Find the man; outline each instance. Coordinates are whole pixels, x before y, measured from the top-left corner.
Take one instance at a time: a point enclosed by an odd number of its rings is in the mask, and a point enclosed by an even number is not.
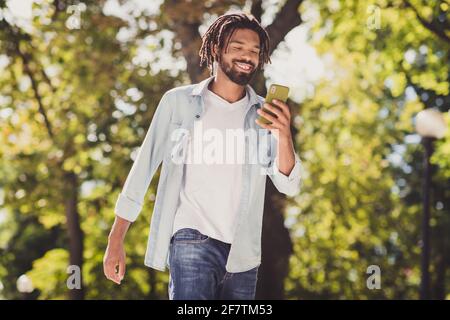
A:
[[[256,94],[248,84],[257,70],[269,61],[269,36],[253,16],[241,13],[222,15],[209,28],[203,37],[200,52],[202,66],[206,62],[213,76],[199,83],[171,89],[163,95],[146,136],[115,206],[116,218],[111,230],[104,260],[104,271],[107,278],[119,284],[125,275],[125,255],[123,243],[128,227],[138,217],[149,184],[160,162],[162,166],[144,265],[163,271],[169,265],[169,299],[254,299],[258,269],[261,262],[261,234],[266,176],[268,175],[280,192],[293,196],[300,192],[300,159],[294,150],[290,127],[290,114],[288,106],[281,102],[272,102],[280,108],[267,104],[263,105],[277,117],[260,110],[265,100]],[[242,132],[246,134],[252,130],[259,130],[257,138],[249,139],[247,135],[232,146],[229,133]],[[250,163],[250,156],[256,154],[264,156],[258,163]],[[215,143],[205,144],[205,136],[216,137]],[[257,120],[259,114],[271,122],[265,125]],[[224,145],[227,160],[235,160],[225,162],[222,154]],[[238,153],[238,159],[243,161],[236,161],[233,151]],[[205,133],[199,132],[198,127],[205,128]]]

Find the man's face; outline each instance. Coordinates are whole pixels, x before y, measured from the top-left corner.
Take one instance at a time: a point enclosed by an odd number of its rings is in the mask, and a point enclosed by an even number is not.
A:
[[[220,68],[230,80],[239,85],[247,85],[250,81],[256,72],[259,61],[260,43],[259,35],[255,31],[248,29],[236,29],[233,34],[228,44],[227,51],[222,50],[221,57],[219,64]]]

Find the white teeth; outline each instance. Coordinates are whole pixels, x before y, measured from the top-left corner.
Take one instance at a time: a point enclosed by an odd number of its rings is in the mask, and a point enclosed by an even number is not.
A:
[[[241,68],[248,71],[249,70],[252,68],[248,65],[239,63],[236,63],[236,65],[237,65]]]

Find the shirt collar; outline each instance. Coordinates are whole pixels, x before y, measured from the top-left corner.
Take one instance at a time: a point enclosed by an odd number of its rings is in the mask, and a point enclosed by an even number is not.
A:
[[[196,96],[194,95],[202,96],[208,87],[209,82],[213,80],[215,76],[211,76],[196,84],[195,85],[191,93],[191,95]],[[260,100],[254,90],[250,85],[246,85],[246,90],[249,96],[249,100],[250,106],[261,103],[260,102]]]

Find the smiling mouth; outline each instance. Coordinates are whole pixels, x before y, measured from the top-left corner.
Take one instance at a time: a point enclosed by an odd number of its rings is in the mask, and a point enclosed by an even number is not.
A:
[[[250,65],[245,63],[240,63],[236,62],[234,63],[237,67],[237,68],[245,72],[249,72],[254,68]]]

